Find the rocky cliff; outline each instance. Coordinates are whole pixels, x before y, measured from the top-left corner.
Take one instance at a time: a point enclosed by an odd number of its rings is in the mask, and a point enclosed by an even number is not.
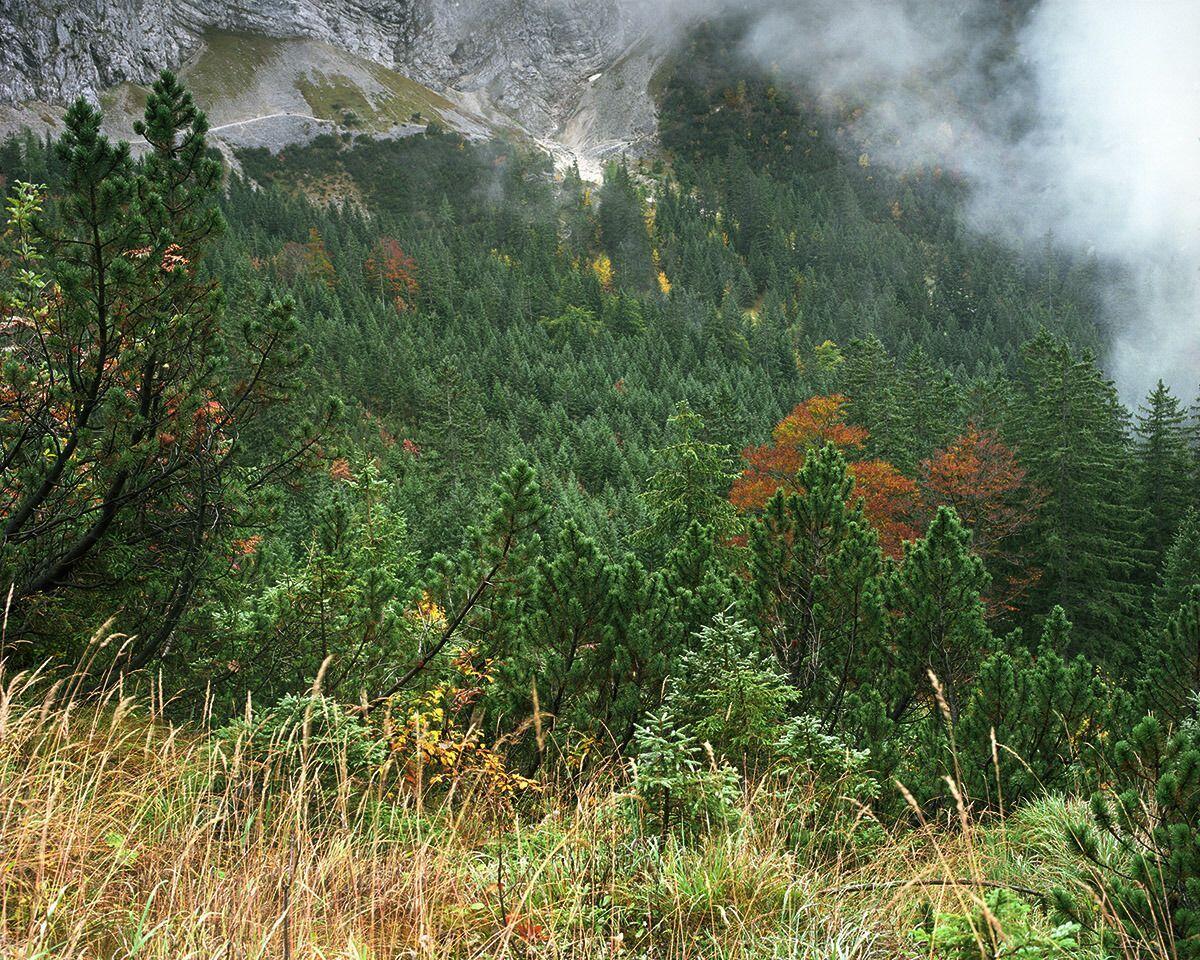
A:
[[[653,131],[653,110],[644,87],[658,54],[645,29],[617,0],[208,0],[0,0],[0,104],[61,104],[81,95],[94,98],[123,84],[146,84],[162,66],[180,67],[202,56],[211,37],[235,35],[310,43],[290,45],[289,66],[303,68],[304,50],[336,50],[410,78],[446,97],[462,115],[501,116],[536,138],[559,142],[578,153],[610,151],[647,137]],[[264,104],[259,115],[284,113]],[[246,66],[241,62],[228,65],[236,73]]]

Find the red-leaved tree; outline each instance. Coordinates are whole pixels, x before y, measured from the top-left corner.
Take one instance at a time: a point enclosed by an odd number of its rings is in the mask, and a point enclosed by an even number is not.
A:
[[[1043,493],[1026,482],[1026,472],[1020,465],[1013,450],[1005,445],[994,430],[981,429],[971,424],[963,435],[922,463],[922,501],[931,517],[940,505],[953,507],[966,527],[972,531],[972,547],[989,568],[994,580],[987,599],[989,614],[995,615],[1011,610],[1016,602],[1040,576],[1040,571],[1031,568],[1015,546],[1017,535],[1033,521],[1044,499]]]
[[[841,395],[813,397],[797,405],[773,430],[771,444],[747,448],[742,452],[747,466],[731,487],[730,500],[742,513],[761,510],[774,493],[781,489],[800,492],[797,475],[810,451],[832,444],[846,456],[855,481],[854,496],[862,500],[865,514],[878,531],[882,548],[889,556],[899,556],[903,542],[917,538],[919,531],[914,522],[918,509],[917,484],[886,461],[875,459],[857,459],[869,435],[867,429],[845,422],[847,398]]]
[[[384,237],[379,240],[371,254],[365,261],[363,266],[365,279],[379,289],[382,294],[391,297],[397,311],[404,312],[414,305],[420,287],[417,277],[417,262],[406,253],[394,238]]]

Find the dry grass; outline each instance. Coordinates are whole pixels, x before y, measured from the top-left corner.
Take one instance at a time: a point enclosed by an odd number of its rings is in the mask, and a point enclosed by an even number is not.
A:
[[[818,845],[789,842],[793,814],[765,791],[747,794],[737,825],[661,848],[637,826],[628,795],[598,781],[579,795],[553,787],[515,813],[498,812],[460,786],[455,797],[421,798],[390,767],[363,784],[343,776],[321,789],[307,764],[289,770],[218,751],[204,730],[176,728],[157,715],[156,703],[124,697],[119,686],[100,699],[84,700],[67,684],[50,685],[46,677],[8,674],[0,677],[0,950],[6,958],[230,958],[559,957],[884,958],[916,956],[909,935],[924,903],[943,910],[974,909],[983,887],[922,883],[957,878],[1044,886],[1055,869],[1051,852],[1032,857],[1027,823],[1015,851],[1006,829],[967,819],[885,834],[865,851],[850,843],[850,823],[834,823]]]

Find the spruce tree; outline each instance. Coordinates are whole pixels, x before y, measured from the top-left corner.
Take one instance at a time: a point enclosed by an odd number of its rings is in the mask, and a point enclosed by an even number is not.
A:
[[[885,402],[887,411],[877,414],[888,426],[888,433],[875,439],[880,456],[908,475],[915,475],[919,462],[950,441],[958,430],[963,399],[962,389],[945,369],[938,369],[926,352],[918,348],[910,353],[889,390]]]
[[[1192,466],[1186,431],[1186,412],[1160,379],[1139,410],[1136,423],[1138,443],[1138,480],[1137,499],[1146,509],[1146,546],[1155,567],[1160,562],[1189,504],[1192,484],[1191,470]]]
[[[1189,719],[1193,722],[1199,721],[1200,695],[1200,584],[1191,586],[1183,600],[1167,618],[1160,630],[1150,632],[1144,653],[1145,675],[1142,686],[1145,693],[1146,705],[1171,723],[1178,724]]]
[[[1137,484],[1128,438],[1127,417],[1110,382],[1105,380],[1090,355],[1078,355],[1063,341],[1043,331],[1025,349],[1024,395],[1014,403],[1008,428],[1027,472],[1027,481],[1045,493],[1045,501],[1025,535],[1027,554],[1042,575],[1031,590],[1024,608],[1035,615],[1047,613],[1054,604],[1061,604],[1074,625],[1072,636],[1075,650],[1121,669],[1129,667],[1137,631],[1146,558],[1142,544],[1143,512],[1132,495]]]
[[[747,771],[764,772],[773,759],[773,746],[797,693],[769,656],[762,655],[757,630],[723,612],[699,630],[694,647],[680,658],[677,678],[666,700],[677,715],[689,717],[694,734],[713,749],[717,757]]]
[[[1192,509],[1185,514],[1165,555],[1160,578],[1154,594],[1153,609],[1153,625],[1161,628],[1185,600],[1193,587],[1200,586],[1200,511]]]
[[[650,518],[650,524],[639,534],[643,541],[661,550],[677,544],[692,524],[697,523],[708,529],[722,543],[738,532],[740,524],[736,511],[728,500],[728,490],[736,475],[728,449],[720,444],[708,442],[704,439],[704,422],[684,400],[678,404],[667,422],[667,443],[655,453],[655,473],[648,479],[645,497]]]

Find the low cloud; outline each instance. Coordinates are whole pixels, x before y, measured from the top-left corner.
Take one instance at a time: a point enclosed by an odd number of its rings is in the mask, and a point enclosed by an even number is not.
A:
[[[751,24],[741,46],[748,59],[790,76],[832,103],[855,102],[863,107],[855,132],[870,144],[872,159],[898,166],[937,165],[956,172],[970,188],[965,216],[971,227],[1019,244],[1051,241],[1073,252],[1096,257],[1106,278],[1104,294],[1112,340],[1107,365],[1128,402],[1135,402],[1161,376],[1189,401],[1200,383],[1200,55],[1200,4],[1192,0],[1042,0],[1034,3],[999,0],[728,0],[676,0],[654,7],[661,23],[676,24],[724,12],[749,14]]]

